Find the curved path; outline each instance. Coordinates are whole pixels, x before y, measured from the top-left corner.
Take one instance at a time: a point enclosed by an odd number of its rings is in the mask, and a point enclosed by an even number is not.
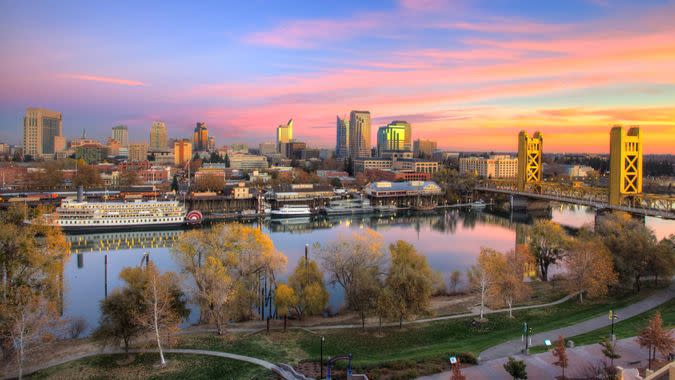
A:
[[[532,346],[544,345],[544,339],[554,340],[559,336],[571,337],[592,331],[609,325],[612,323],[606,315],[602,315],[579,323],[571,326],[552,330],[536,334],[532,336]],[[627,319],[652,309],[672,299],[675,295],[675,282],[674,280],[668,288],[660,290],[648,297],[642,300],[615,311],[622,319]],[[519,339],[516,339],[494,346],[480,353],[479,360],[488,360],[510,356],[520,353],[523,348],[523,342]]]
[[[455,314],[429,318],[425,318],[407,321],[403,321],[403,325],[421,324],[426,323],[446,320],[470,317],[479,315],[478,311],[467,313]],[[319,330],[346,329],[361,328],[362,324],[337,324],[333,325],[319,325],[297,326],[288,326],[287,329],[304,330]],[[563,303],[576,296],[576,293],[564,297],[558,300],[549,303],[514,307],[511,309],[514,311],[541,308],[553,306]],[[231,327],[226,330],[233,332],[252,332],[263,331],[265,327],[252,327],[248,328],[236,327]],[[483,314],[486,315],[509,312],[508,308],[491,310],[486,308]],[[386,322],[381,325],[387,327],[398,327],[400,322]],[[375,324],[366,322],[365,327],[380,327],[379,323]],[[200,332],[214,332],[218,330],[209,328],[207,329],[199,329]]]
[[[202,355],[219,357],[234,360],[246,362],[263,367],[275,373],[285,380],[303,380],[306,378],[296,373],[284,365],[278,365],[258,358],[224,352],[193,349],[163,349],[164,353],[178,354]],[[59,359],[60,360],[50,361],[34,367],[24,369],[24,376],[38,371],[47,368],[67,363],[73,361],[85,358],[99,355],[116,354],[125,354],[123,350],[116,349],[114,350],[101,350],[94,352],[90,352]],[[157,349],[130,349],[128,353],[158,353]],[[8,373],[5,378],[17,377],[17,373]]]

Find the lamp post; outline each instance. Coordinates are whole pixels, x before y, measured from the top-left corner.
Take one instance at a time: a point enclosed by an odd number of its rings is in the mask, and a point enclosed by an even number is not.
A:
[[[320,345],[320,379],[323,379],[323,350],[324,336],[321,336]]]
[[[614,311],[610,309],[609,314],[609,318],[611,321],[611,330],[610,339],[612,342],[615,341],[614,328],[614,321],[617,319],[619,319],[619,316]]]

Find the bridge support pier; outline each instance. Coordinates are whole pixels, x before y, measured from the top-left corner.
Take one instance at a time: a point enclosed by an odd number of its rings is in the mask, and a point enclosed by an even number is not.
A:
[[[551,208],[549,201],[511,195],[510,198],[510,207],[512,211],[519,212],[526,212],[548,210]]]

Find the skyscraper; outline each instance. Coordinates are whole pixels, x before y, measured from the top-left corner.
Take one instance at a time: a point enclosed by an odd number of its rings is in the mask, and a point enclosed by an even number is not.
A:
[[[119,125],[112,128],[112,138],[117,141],[122,148],[128,148],[128,127],[125,125]]]
[[[62,113],[40,108],[27,108],[24,118],[24,133],[23,138],[24,154],[37,158],[52,155],[56,152],[55,147],[55,138],[62,135]]]
[[[197,122],[194,130],[193,139],[193,151],[204,151],[208,150],[208,130],[204,122]]]
[[[282,144],[286,144],[293,141],[293,135],[292,131],[293,127],[293,119],[290,119],[287,124],[280,124],[277,128],[277,136],[276,140],[277,146],[277,151],[283,154],[282,149]]]
[[[377,138],[377,147],[378,155],[381,155],[385,151],[411,151],[411,127],[409,123],[405,121],[394,121],[386,126],[383,126],[378,129]]]
[[[165,123],[161,121],[153,121],[150,132],[150,144],[149,148],[151,151],[160,150],[166,150],[168,141],[167,129]]]
[[[345,117],[341,118],[337,115],[336,132],[336,146],[335,155],[337,159],[344,159],[349,157],[349,120]]]
[[[350,116],[348,132],[349,136],[349,148],[350,156],[354,158],[365,157],[371,157],[371,120],[369,111],[351,111]]]

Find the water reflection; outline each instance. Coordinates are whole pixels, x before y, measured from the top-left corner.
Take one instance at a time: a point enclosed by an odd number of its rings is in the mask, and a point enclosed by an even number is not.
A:
[[[513,249],[516,244],[525,242],[529,226],[536,217],[550,218],[569,227],[577,227],[594,221],[594,211],[586,207],[553,206],[551,212],[540,215],[487,212],[478,212],[471,210],[450,210],[418,215],[413,214],[380,216],[370,215],[353,217],[303,218],[276,221],[250,222],[269,234],[276,247],[288,257],[288,265],[285,272],[277,277],[284,282],[304,252],[304,245],[325,244],[340,235],[346,235],[363,228],[372,228],[382,235],[386,244],[402,239],[411,243],[426,256],[431,266],[446,276],[455,269],[463,272],[473,263],[482,246],[504,251]],[[67,236],[74,257],[67,264],[65,270],[65,316],[82,317],[86,319],[90,327],[96,326],[99,314],[99,301],[104,298],[106,292],[122,285],[119,274],[123,267],[139,265],[145,253],[163,271],[179,271],[170,251],[174,242],[185,232],[181,230],[141,231],[76,235]],[[338,287],[329,287],[331,309],[338,310],[344,296]],[[673,232],[673,221],[653,220],[647,219],[647,225],[657,224],[660,237],[667,231]],[[199,314],[193,311],[190,322],[195,322]],[[190,285],[190,280],[185,278],[186,285]],[[310,258],[315,253],[310,251]]]

